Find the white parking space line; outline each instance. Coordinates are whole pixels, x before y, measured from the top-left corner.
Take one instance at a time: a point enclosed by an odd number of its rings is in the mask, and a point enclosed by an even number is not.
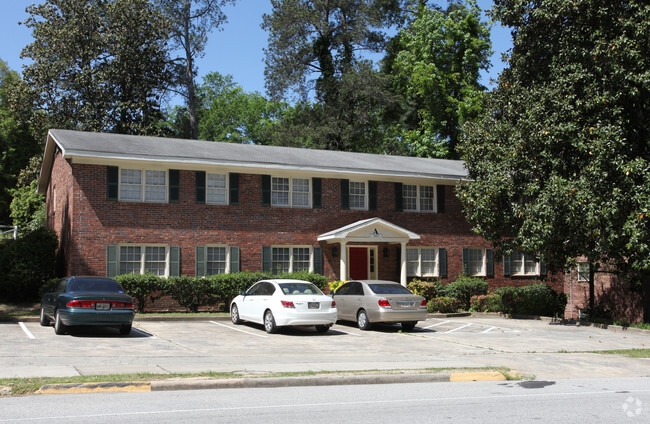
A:
[[[443,321],[435,324],[424,327],[421,327],[425,329],[426,329],[434,327],[445,324],[450,322],[452,321],[446,320],[448,321]]]
[[[493,326],[481,332],[483,334],[490,332],[490,331],[495,329],[499,327],[497,327]]]
[[[222,324],[214,321],[209,321],[210,323],[227,328],[233,330],[237,331],[251,335],[263,338],[268,338],[268,336],[254,333],[243,330],[227,325]]]
[[[19,325],[26,334],[27,335],[29,339],[35,339],[35,337],[27,328],[23,322],[19,322]]]
[[[450,330],[444,333],[447,334],[463,329],[468,327],[472,325],[473,324],[470,323],[466,324],[457,328]]]

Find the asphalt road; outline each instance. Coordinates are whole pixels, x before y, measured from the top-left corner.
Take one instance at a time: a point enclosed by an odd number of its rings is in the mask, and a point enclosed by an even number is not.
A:
[[[411,369],[444,368],[507,367],[539,380],[548,379],[594,377],[650,377],[650,360],[594,353],[601,350],[643,348],[650,348],[650,331],[607,329],[555,324],[549,321],[505,319],[495,316],[472,316],[460,318],[432,318],[419,323],[414,332],[403,333],[400,326],[379,326],[371,331],[361,331],[353,325],[337,324],[327,334],[317,334],[313,328],[288,329],[279,334],[268,335],[260,325],[235,326],[228,320],[170,321],[135,321],[133,333],[122,338],[115,329],[84,329],[57,337],[51,327],[42,327],[36,322],[0,323],[0,378],[109,374],[146,372],[158,374],[175,373],[193,373],[209,371],[262,374],[271,372]]]
[[[432,383],[385,385],[359,385],[316,387],[290,387],[267,389],[237,389],[135,393],[111,393],[76,395],[48,395],[0,399],[0,423],[80,423],[84,422],[137,424],[156,423],[329,423],[385,423],[428,422],[463,423],[478,422],[486,424],[521,423],[642,423],[650,421],[650,378],[626,378],[622,379],[596,379],[454,383]]]

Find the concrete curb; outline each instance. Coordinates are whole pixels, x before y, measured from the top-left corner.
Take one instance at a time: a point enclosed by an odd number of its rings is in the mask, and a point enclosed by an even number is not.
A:
[[[345,385],[391,384],[414,383],[448,382],[489,381],[503,381],[507,379],[501,372],[455,372],[453,373],[400,374],[333,375],[288,377],[233,378],[229,379],[213,379],[193,378],[143,382],[91,383],[67,384],[55,384],[42,386],[36,393],[40,394],[53,394],[123,392],[136,392],[159,391],[223,389],[291,387]]]

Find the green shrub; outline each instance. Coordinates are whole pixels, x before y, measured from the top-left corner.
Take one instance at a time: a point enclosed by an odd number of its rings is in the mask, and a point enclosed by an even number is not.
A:
[[[521,315],[544,316],[563,316],[567,302],[567,298],[566,294],[559,294],[549,286],[541,283],[537,283],[532,285],[517,288],[511,287],[506,287],[498,289],[494,292],[501,296],[501,308],[503,312],[510,314]]]
[[[210,280],[206,278],[183,276],[177,277],[169,277],[166,282],[164,292],[169,295],[181,306],[187,308],[187,310],[194,313],[198,312],[199,307],[204,306],[212,305],[216,303],[218,296],[214,291]]]
[[[38,228],[20,236],[17,240],[4,240],[0,242],[0,301],[7,302],[38,301],[39,296],[39,289],[49,280],[55,276],[56,250],[59,242],[56,235],[53,231],[42,228]]]
[[[501,296],[495,292],[490,294],[484,295],[472,296],[470,303],[470,311],[475,312],[501,312]]]
[[[462,276],[455,281],[444,286],[443,289],[442,295],[458,299],[461,303],[461,307],[465,310],[469,310],[472,296],[483,295],[487,294],[489,284],[480,278]]]
[[[461,303],[458,299],[450,297],[442,296],[431,299],[427,304],[427,308],[428,312],[453,313],[458,311],[462,307]]]
[[[241,273],[227,274],[220,274],[207,277],[205,278],[210,281],[211,289],[218,300],[228,305],[240,292],[245,291],[258,281],[269,277],[269,275],[264,273],[246,272],[239,272]]]
[[[415,279],[408,283],[407,288],[416,294],[424,297],[428,300],[442,295],[444,291],[443,286],[440,282],[436,281],[424,281]]]
[[[157,276],[152,273],[140,274],[134,274],[130,273],[114,277],[124,288],[129,295],[133,297],[136,303],[138,311],[145,311],[149,302],[153,303],[160,298],[165,290],[165,279]]]

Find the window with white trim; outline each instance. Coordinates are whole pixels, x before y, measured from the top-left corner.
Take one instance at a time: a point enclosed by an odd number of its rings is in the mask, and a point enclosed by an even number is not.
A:
[[[578,276],[578,281],[583,282],[589,281],[589,277],[590,271],[588,262],[578,262],[577,266]]]
[[[224,274],[227,273],[228,257],[229,249],[225,246],[206,246],[206,275]]]
[[[523,276],[530,275],[539,275],[539,262],[534,255],[527,254],[519,250],[515,250],[511,255],[510,259],[511,269],[512,275],[519,275]]]
[[[228,202],[228,189],[227,174],[214,174],[206,173],[206,204],[226,205]]]
[[[469,256],[468,269],[469,275],[476,276],[482,276],[486,275],[485,266],[486,257],[485,256],[485,249],[469,248]]]
[[[311,192],[310,179],[277,177],[273,177],[271,183],[271,202],[272,206],[279,207],[308,208],[310,207]]]
[[[168,186],[167,171],[134,169],[126,169],[122,168],[120,171],[120,178],[119,199],[122,201],[139,201],[163,203],[167,201]]]
[[[435,193],[434,186],[423,186],[403,184],[402,187],[402,206],[404,211],[410,211],[433,212],[435,211]]]
[[[275,272],[287,272],[310,271],[312,268],[312,248],[304,246],[284,246],[280,247],[271,247],[271,269]]]
[[[366,182],[359,182],[349,181],[349,205],[350,209],[357,210],[367,210],[367,195]]]
[[[438,274],[438,249],[434,248],[406,248],[407,256],[407,272],[408,276],[428,277],[437,276]]]
[[[163,245],[123,245],[119,247],[119,274],[126,274],[130,273],[139,274],[143,274],[149,272],[159,276],[167,276],[169,267],[168,247]]]

